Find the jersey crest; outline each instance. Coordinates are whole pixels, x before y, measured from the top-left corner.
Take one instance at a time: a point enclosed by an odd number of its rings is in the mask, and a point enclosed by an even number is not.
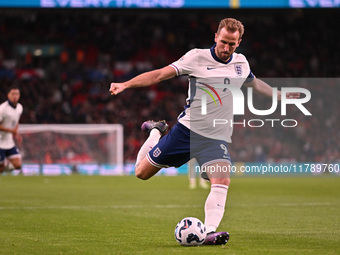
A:
[[[153,155],[154,157],[158,157],[161,153],[161,149],[160,151],[159,147],[158,147],[154,150]]]
[[[235,64],[235,71],[238,76],[242,76],[242,65],[240,64]]]

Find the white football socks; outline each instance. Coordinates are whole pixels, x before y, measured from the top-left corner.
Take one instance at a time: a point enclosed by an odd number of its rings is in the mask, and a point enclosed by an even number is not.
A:
[[[136,165],[136,167],[145,156],[146,158],[146,155],[158,142],[161,136],[161,134],[159,130],[155,128],[153,128],[150,132],[149,136],[140,149],[137,156]]]
[[[211,185],[211,190],[207,198],[205,205],[205,224],[207,233],[211,232],[216,230],[220,223],[222,219],[224,214],[227,195],[228,190],[228,186],[220,184],[213,184],[215,185]]]

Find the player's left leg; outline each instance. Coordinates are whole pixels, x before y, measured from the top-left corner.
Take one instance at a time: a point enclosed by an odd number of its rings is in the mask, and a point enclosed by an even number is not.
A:
[[[11,170],[21,170],[22,168],[22,160],[20,156],[20,154],[18,157],[14,157],[8,158],[8,159],[13,166],[13,169]]]
[[[8,160],[10,161],[14,168],[13,169],[21,170],[21,156],[19,151],[17,147],[14,146],[14,147],[6,151],[6,155]]]
[[[208,233],[204,244],[212,245],[223,244],[227,243],[229,239],[229,232],[216,232],[217,229],[224,215],[227,196],[228,191],[230,183],[230,164],[226,162],[217,162],[219,163],[214,163],[207,166],[207,169],[211,169],[213,171],[206,171],[207,175],[211,183],[211,189],[209,194],[206,200],[205,207],[205,225]]]
[[[1,149],[0,150],[0,175],[2,174],[5,168],[5,150]]]
[[[0,175],[4,172],[5,168],[4,162],[1,163],[0,161]]]
[[[21,170],[20,171],[21,173],[22,169],[22,160],[21,155],[19,151],[16,147],[14,147],[6,151],[6,155],[9,162],[10,163],[6,166],[5,167],[5,171]]]

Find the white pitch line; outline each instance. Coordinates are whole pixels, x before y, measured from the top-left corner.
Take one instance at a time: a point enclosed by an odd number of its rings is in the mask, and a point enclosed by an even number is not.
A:
[[[325,202],[311,202],[309,203],[283,203],[279,204],[279,206],[294,207],[300,207],[298,206],[302,207],[315,206],[331,206],[336,205],[335,203]]]
[[[99,209],[125,209],[146,208],[180,208],[203,207],[203,205],[121,205],[101,206],[94,205],[92,206],[22,206],[0,207],[0,210],[31,210],[52,209],[57,209],[76,210]]]
[[[281,207],[304,207],[323,206],[333,206],[337,205],[336,203],[324,202],[313,202],[309,203],[285,203],[267,204],[263,203],[253,204],[231,204],[227,206],[234,207],[274,207],[272,206]]]

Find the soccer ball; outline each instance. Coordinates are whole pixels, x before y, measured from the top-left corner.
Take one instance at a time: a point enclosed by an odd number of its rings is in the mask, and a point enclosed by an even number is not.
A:
[[[180,245],[187,246],[196,246],[200,245],[204,242],[206,235],[206,229],[204,224],[198,219],[194,217],[187,217],[178,222],[177,226],[176,224],[175,233],[175,237],[177,241]]]

